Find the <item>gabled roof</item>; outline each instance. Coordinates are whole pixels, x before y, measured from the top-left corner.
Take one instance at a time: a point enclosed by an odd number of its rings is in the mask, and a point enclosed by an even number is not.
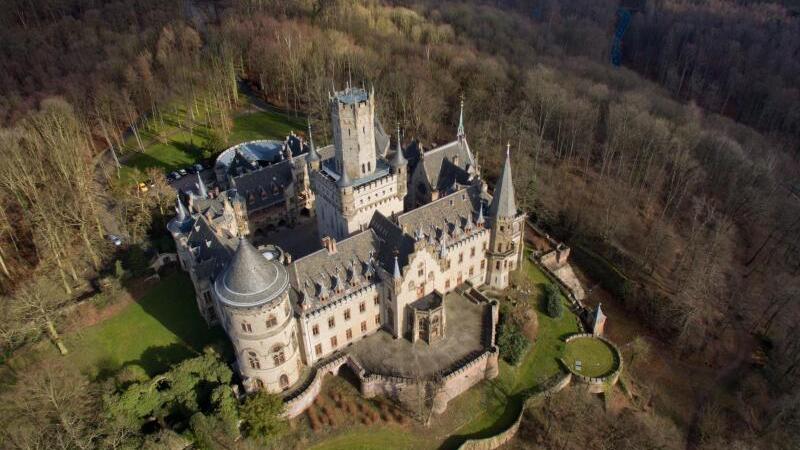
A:
[[[480,208],[483,200],[479,185],[471,185],[406,213],[398,216],[397,221],[400,227],[407,233],[413,235],[419,231],[430,237],[433,233],[434,239],[439,239],[442,232],[452,234],[464,229],[470,221],[476,224],[480,212]]]
[[[284,160],[279,163],[246,173],[234,179],[238,194],[242,196],[246,203],[249,211],[253,211],[274,205],[284,201],[284,190],[292,184],[292,163],[288,160]]]
[[[291,284],[304,300],[310,303],[313,307],[322,301],[318,296],[321,292],[333,299],[336,295],[337,285],[344,291],[371,283],[368,279],[375,273],[378,263],[375,258],[380,243],[377,235],[371,230],[367,230],[336,243],[337,251],[332,254],[324,248],[294,261],[289,267]]]
[[[441,191],[449,189],[454,183],[467,184],[470,177],[468,171],[468,167],[474,163],[466,140],[457,140],[425,152],[420,158],[419,164],[422,164],[427,179],[433,189]]]
[[[236,239],[224,232],[217,234],[212,227],[205,216],[197,215],[191,226],[187,239],[187,243],[193,254],[196,262],[195,269],[194,269],[199,278],[214,276],[226,265],[230,258],[236,245]]]

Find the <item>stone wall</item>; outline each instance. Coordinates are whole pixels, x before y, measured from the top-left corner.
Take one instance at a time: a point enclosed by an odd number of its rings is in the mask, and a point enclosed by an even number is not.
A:
[[[338,374],[339,368],[347,362],[347,356],[339,356],[327,362],[311,368],[311,372],[305,382],[284,397],[284,416],[290,419],[299,415],[309,407],[311,406],[321,390],[323,378],[328,374]]]

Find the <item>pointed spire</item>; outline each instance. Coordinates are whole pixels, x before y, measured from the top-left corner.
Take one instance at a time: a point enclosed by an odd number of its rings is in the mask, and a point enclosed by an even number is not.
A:
[[[440,257],[444,259],[447,255],[447,231],[445,230],[444,229],[441,237],[440,248]]]
[[[342,170],[342,173],[340,177],[337,181],[337,186],[341,188],[349,187],[352,183],[348,175],[346,170]]]
[[[460,111],[459,122],[457,132],[457,136],[460,140],[461,139],[465,137],[464,121],[464,103],[463,96],[462,94],[460,105]]]
[[[204,182],[199,172],[198,171],[197,176],[198,182],[196,185],[198,189],[199,195],[199,197],[203,198],[207,198],[208,196],[208,192]]]
[[[401,142],[400,128],[398,123],[397,130],[397,139],[396,152],[391,164],[395,167],[398,167],[407,165],[407,161],[403,154]]]
[[[177,220],[182,223],[189,219],[189,214],[184,205],[179,194],[177,197],[177,205],[176,209],[177,215]]]
[[[313,140],[311,125],[311,123],[309,120],[308,125],[309,151],[307,158],[307,162],[319,161],[320,157],[316,150]]]
[[[400,279],[401,277],[401,273],[398,260],[398,256],[396,254],[394,257],[394,271],[393,275],[394,279]]]
[[[477,219],[477,223],[479,226],[483,226],[485,222],[483,211],[483,203],[481,200],[479,207],[479,214]]]
[[[500,177],[494,191],[492,201],[489,212],[490,216],[495,218],[500,217],[511,218],[517,216],[517,208],[515,202],[510,157],[510,142],[507,147],[505,164]]]

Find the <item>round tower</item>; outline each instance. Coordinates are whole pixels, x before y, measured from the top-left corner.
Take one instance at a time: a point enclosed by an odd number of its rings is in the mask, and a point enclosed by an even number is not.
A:
[[[214,283],[214,291],[224,328],[234,346],[238,368],[247,391],[265,389],[270,392],[282,392],[298,381],[301,367],[297,328],[289,298],[289,277],[286,269],[278,260],[278,255],[274,252],[261,253],[246,239],[240,237],[240,243],[228,267]]]

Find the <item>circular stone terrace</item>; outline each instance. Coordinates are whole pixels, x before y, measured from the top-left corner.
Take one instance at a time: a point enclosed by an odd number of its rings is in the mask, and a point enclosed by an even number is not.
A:
[[[570,370],[577,374],[592,378],[601,378],[609,375],[616,370],[618,366],[619,356],[615,348],[605,341],[594,336],[589,335],[587,336],[577,336],[567,342],[565,348],[563,360]]]

